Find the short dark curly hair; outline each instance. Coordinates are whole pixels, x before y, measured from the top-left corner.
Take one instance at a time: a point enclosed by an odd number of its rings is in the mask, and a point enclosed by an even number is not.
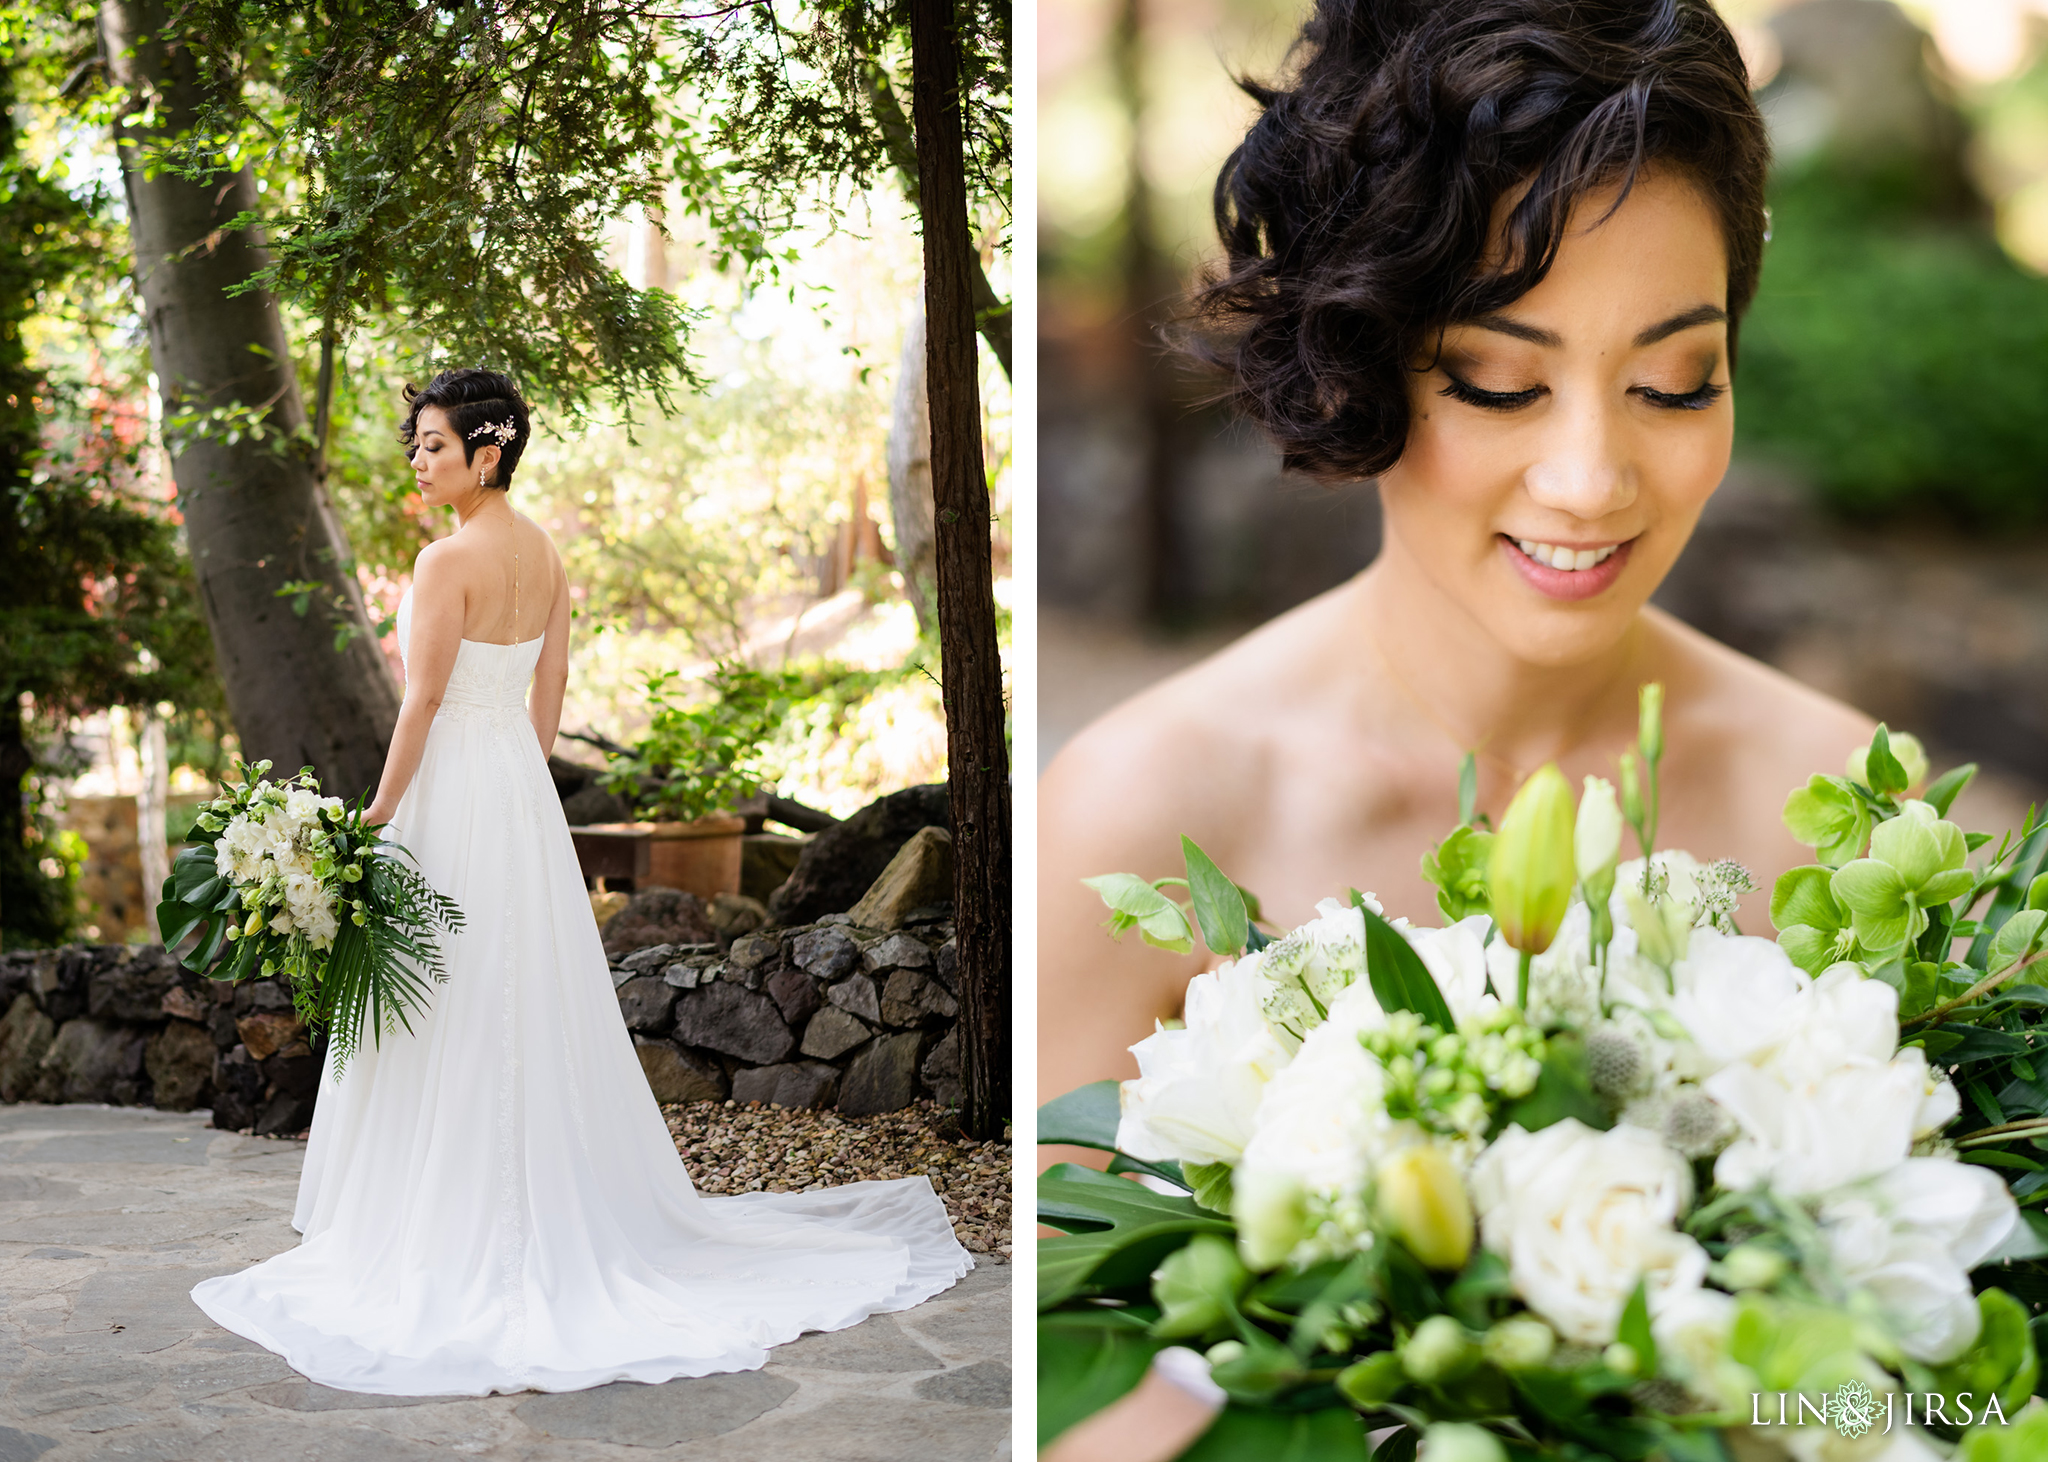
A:
[[[1680,170],[1712,201],[1726,242],[1729,347],[1757,285],[1766,228],[1764,189],[1770,147],[1735,39],[1705,0],[1318,0],[1285,85],[1241,82],[1263,111],[1219,173],[1214,211],[1227,256],[1194,294],[1195,352],[1228,374],[1224,395],[1279,442],[1287,467],[1330,481],[1374,477],[1397,462],[1407,442],[1411,363],[1431,356],[1431,337],[1453,322],[1500,310],[1541,282],[1555,261],[1573,205],[1595,190],[1618,184],[1622,195],[1652,165]],[[1527,184],[1506,220],[1504,259],[1491,259],[1493,211],[1503,195]]]
[[[461,438],[466,462],[472,462],[479,447],[498,444],[501,455],[490,487],[507,490],[531,432],[528,408],[512,379],[500,373],[476,368],[462,368],[438,372],[424,389],[407,383],[402,394],[409,407],[398,436],[410,452],[416,442],[418,416],[429,406],[442,409]],[[501,425],[509,419],[516,431],[510,442],[484,431],[486,426]]]

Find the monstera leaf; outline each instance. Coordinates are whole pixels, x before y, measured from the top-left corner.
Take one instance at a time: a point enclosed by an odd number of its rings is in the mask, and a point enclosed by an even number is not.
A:
[[[1057,1164],[1039,1177],[1038,1215],[1041,1222],[1063,1231],[1061,1236],[1039,1241],[1038,1298],[1041,1309],[1057,1305],[1086,1287],[1112,1288],[1143,1283],[1166,1256],[1198,1233],[1235,1234],[1232,1224],[1186,1197],[1162,1195],[1138,1183],[1074,1164]]]

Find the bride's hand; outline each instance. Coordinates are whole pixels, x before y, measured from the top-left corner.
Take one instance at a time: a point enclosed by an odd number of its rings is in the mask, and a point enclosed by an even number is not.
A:
[[[374,802],[365,809],[364,820],[367,826],[376,827],[388,824],[395,815],[396,807],[387,807],[379,802]]]

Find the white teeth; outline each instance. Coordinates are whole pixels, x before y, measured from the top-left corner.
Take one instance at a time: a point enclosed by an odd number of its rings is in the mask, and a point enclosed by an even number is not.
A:
[[[1574,550],[1570,548],[1527,540],[1517,539],[1516,544],[1524,554],[1537,562],[1558,570],[1570,572],[1585,571],[1603,562],[1617,551],[1618,544],[1595,549]]]

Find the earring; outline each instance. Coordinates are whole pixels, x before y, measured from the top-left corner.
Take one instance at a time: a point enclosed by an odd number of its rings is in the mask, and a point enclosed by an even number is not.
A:
[[[480,489],[488,488],[487,469],[479,469],[478,485]]]

